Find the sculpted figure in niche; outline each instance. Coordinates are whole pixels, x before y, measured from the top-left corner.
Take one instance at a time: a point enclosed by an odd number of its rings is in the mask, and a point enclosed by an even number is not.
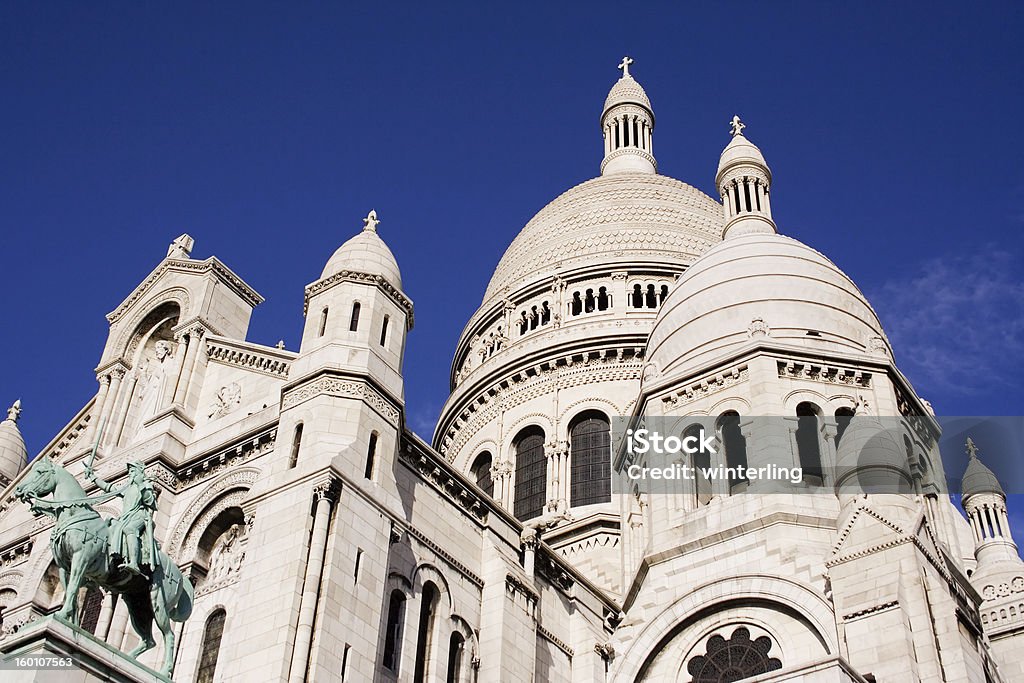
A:
[[[166,388],[167,382],[171,374],[171,360],[173,356],[173,347],[170,341],[160,340],[155,344],[153,357],[146,360],[140,371],[139,385],[139,423],[140,429],[146,420],[156,414],[161,407]]]
[[[241,546],[241,541],[243,536],[242,525],[234,524],[221,537],[211,553],[210,569],[208,575],[211,581],[218,581],[238,571],[244,556],[244,551]]]
[[[209,418],[220,417],[228,414],[238,407],[241,401],[241,388],[238,383],[233,382],[222,387],[217,391],[214,402],[210,408]]]

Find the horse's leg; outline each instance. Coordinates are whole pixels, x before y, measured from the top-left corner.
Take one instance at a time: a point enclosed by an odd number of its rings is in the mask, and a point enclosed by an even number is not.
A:
[[[133,628],[140,638],[140,644],[128,654],[135,659],[144,652],[154,647],[156,643],[152,635],[152,611],[147,595],[133,592],[123,594],[132,624]]]
[[[161,571],[154,574],[154,581],[150,591],[151,602],[155,621],[163,636],[164,652],[164,664],[160,672],[170,677],[172,672],[174,653],[174,647],[175,635],[168,612],[167,600],[161,584],[163,584]]]
[[[61,571],[65,589],[65,599],[62,607],[55,616],[63,620],[76,625],[78,620],[77,609],[77,602],[78,592],[81,587],[87,562],[81,549],[71,555],[70,569],[66,572]]]

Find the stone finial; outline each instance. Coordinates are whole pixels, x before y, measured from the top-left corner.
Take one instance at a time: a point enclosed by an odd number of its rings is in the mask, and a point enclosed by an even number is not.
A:
[[[380,222],[377,217],[376,211],[371,209],[366,218],[363,219],[364,225],[364,231],[376,232],[377,226]]]
[[[623,78],[631,77],[629,71],[629,67],[634,61],[631,57],[625,56],[617,68],[623,71]]]
[[[285,343],[283,339],[280,339],[275,346],[276,348],[280,350],[284,350],[285,348]]]
[[[742,123],[738,115],[734,115],[730,123],[731,127],[731,135],[733,136],[742,135],[742,131],[746,126],[746,124]]]
[[[761,316],[757,317],[753,318],[747,329],[748,336],[750,339],[769,336],[770,332],[770,329]]]
[[[13,422],[17,422],[19,418],[22,411],[20,399],[17,399],[7,411],[8,415],[7,419]]]
[[[965,445],[965,450],[969,455],[970,459],[976,459],[979,450],[971,437],[967,437]]]
[[[194,240],[189,234],[183,234],[178,237],[169,245],[167,253],[167,258],[188,259],[194,246]]]
[[[855,416],[863,416],[870,415],[870,406],[868,401],[863,394],[858,394],[854,411]]]

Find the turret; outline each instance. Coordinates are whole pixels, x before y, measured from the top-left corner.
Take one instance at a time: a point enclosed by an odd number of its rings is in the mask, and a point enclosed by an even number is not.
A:
[[[745,137],[742,132],[746,125],[741,122],[738,116],[734,116],[731,122],[732,140],[722,152],[716,177],[716,186],[723,201],[725,225],[722,238],[753,233],[776,233],[776,226],[772,219],[770,201],[771,172],[760,150]]]
[[[630,74],[629,67],[634,61],[625,56],[618,67],[624,74],[612,87],[606,99],[601,118],[601,124],[604,140],[604,158],[601,165],[601,175],[607,175],[624,172],[655,173],[657,165],[653,153],[654,116],[650,101],[643,88]]]
[[[0,490],[6,488],[17,476],[27,464],[27,451],[25,443],[17,424],[21,411],[21,402],[19,398],[7,411],[7,418],[0,422]]]
[[[962,478],[962,496],[961,503],[970,523],[975,542],[975,556],[978,562],[978,571],[982,573],[994,565],[1004,562],[1021,563],[1010,529],[1006,505],[1006,495],[994,473],[978,458],[979,449],[969,437],[966,442],[966,450],[969,456],[969,462]]]

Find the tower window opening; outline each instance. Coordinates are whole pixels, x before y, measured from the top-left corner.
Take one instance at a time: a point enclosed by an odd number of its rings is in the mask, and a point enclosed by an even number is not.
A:
[[[615,150],[622,146],[620,138],[620,126],[617,118],[613,120],[613,127],[615,135]]]
[[[593,289],[587,289],[586,292],[584,302],[584,311],[589,314],[595,310],[596,304]]]
[[[647,288],[646,295],[646,307],[652,309],[657,307],[656,290],[654,285],[650,284]]]
[[[385,633],[385,640],[382,665],[387,669],[397,673],[400,660],[402,635],[406,598],[400,589],[396,589],[391,592],[388,609],[388,615]]]
[[[659,306],[663,304],[668,295],[669,289],[668,285],[662,285],[660,290],[659,297]]]
[[[389,325],[390,320],[388,315],[384,315],[380,337],[380,346],[384,347],[386,344]]]
[[[638,148],[639,146],[639,126],[636,117],[631,117],[631,138],[632,146]]]
[[[350,325],[349,332],[356,332],[358,329],[359,319],[361,306],[359,302],[355,302],[352,307],[352,311],[350,321]]]
[[[471,469],[472,474],[478,487],[493,498],[494,490],[494,484],[491,470],[493,462],[492,456],[489,451],[483,451],[477,456]]]
[[[759,182],[756,179],[751,181],[752,191],[754,198],[757,211],[762,211],[762,208],[760,198],[760,193],[758,189]]]
[[[460,683],[461,679],[461,672],[463,664],[465,639],[459,631],[453,631],[450,637],[446,683]]]
[[[635,284],[631,296],[631,304],[633,308],[643,308],[643,293],[641,284]]]
[[[740,193],[739,184],[738,182],[733,185],[732,191],[734,195],[735,209],[735,214],[741,213],[744,209],[740,201]]]
[[[322,337],[325,334],[328,316],[328,307],[324,307],[321,312],[321,314],[318,331],[318,337]]]
[[[806,481],[809,477],[817,479],[819,483],[822,476],[822,469],[818,422],[819,410],[813,403],[803,402],[798,405],[796,410],[798,425],[796,432],[796,441],[799,459]]]
[[[538,327],[540,318],[537,307],[533,306],[531,309],[530,322],[530,329],[533,330]]]
[[[529,323],[526,311],[521,312],[521,319],[518,323],[519,328],[519,332],[521,335],[526,333],[529,328]]]
[[[597,300],[597,308],[601,311],[607,310],[610,306],[610,296],[608,295],[606,287],[600,287],[599,290]]]
[[[743,193],[745,201],[745,206],[748,211],[752,210],[753,206],[751,199],[750,187],[746,179],[744,179],[743,184]]]
[[[378,443],[378,436],[377,432],[372,432],[369,437],[369,441],[366,460],[364,470],[364,479],[372,480],[375,472],[377,443]]]
[[[548,302],[544,301],[542,304],[540,314],[541,319],[540,323],[542,326],[550,323],[551,317],[551,311]]]
[[[300,422],[295,426],[289,463],[289,468],[293,468],[297,465],[301,444],[303,429],[303,423]]]
[[[440,597],[439,592],[433,583],[428,582],[424,585],[422,593],[418,626],[417,645],[415,664],[415,670],[413,679],[415,683],[424,683],[427,679],[427,669],[433,644],[433,636],[436,608]]]
[[[836,428],[835,444],[837,448],[854,415],[854,409],[843,407],[835,410]]]
[[[579,291],[573,292],[573,297],[569,305],[570,314],[575,317],[583,312],[583,303]]]
[[[718,424],[721,442],[724,448],[727,467],[745,470],[747,466],[747,459],[746,440],[740,428],[740,415],[734,411],[728,411],[720,416]],[[729,476],[730,492],[738,492],[744,490],[748,484],[748,480],[744,477],[737,477]]]

